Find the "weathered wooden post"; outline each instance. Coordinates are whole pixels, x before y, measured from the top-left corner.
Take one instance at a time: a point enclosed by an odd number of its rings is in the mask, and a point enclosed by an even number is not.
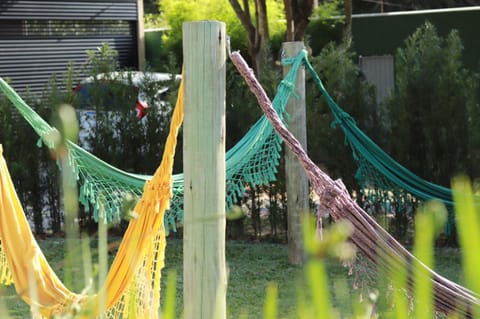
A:
[[[183,44],[185,97],[184,104],[185,109],[183,134],[184,174],[184,241],[183,245],[184,257],[184,318],[189,319],[226,319],[226,287],[227,283],[225,257],[225,97],[226,65],[226,35],[224,23],[215,21],[198,21],[183,23]]]
[[[288,254],[289,262],[293,264],[302,264],[304,260],[304,252],[303,247],[301,218],[302,214],[308,213],[309,207],[309,186],[307,177],[303,168],[294,154],[286,147],[285,154],[286,188],[287,192],[288,232]],[[292,133],[300,142],[305,150],[307,144],[306,121],[305,94],[305,69],[300,67],[295,84],[295,92],[298,98],[293,96],[289,99],[286,109],[290,117],[287,124],[289,129]],[[282,46],[284,57],[295,57],[304,47],[304,42],[285,42]],[[283,70],[284,76],[289,72],[290,66],[286,65]]]

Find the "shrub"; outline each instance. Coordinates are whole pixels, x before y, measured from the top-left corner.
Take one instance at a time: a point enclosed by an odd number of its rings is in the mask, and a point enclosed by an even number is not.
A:
[[[427,22],[416,30],[412,35],[405,40],[405,46],[398,49],[395,57],[396,79],[396,87],[391,97],[386,103],[389,113],[390,127],[389,142],[386,146],[398,161],[420,176],[438,184],[449,186],[451,177],[458,173],[466,173],[478,177],[477,161],[468,161],[476,158],[480,144],[478,139],[479,123],[473,119],[478,118],[479,108],[477,96],[478,86],[475,76],[462,65],[461,58],[463,47],[458,32],[452,31],[445,37],[440,36],[433,25]]]

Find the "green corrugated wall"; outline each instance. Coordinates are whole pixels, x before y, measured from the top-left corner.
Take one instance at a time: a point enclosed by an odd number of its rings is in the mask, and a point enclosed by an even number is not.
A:
[[[453,29],[457,29],[464,45],[464,61],[466,66],[473,70],[479,70],[480,64],[480,8],[476,7],[468,10],[449,10],[421,11],[418,13],[413,13],[378,14],[354,16],[352,20],[352,30],[354,46],[357,53],[364,56],[374,55],[395,54],[397,48],[404,46],[405,39],[410,35],[421,25],[427,21],[436,26],[439,35],[445,36]]]
[[[397,48],[404,46],[405,39],[415,31],[419,26],[428,21],[435,25],[440,35],[445,35],[454,29],[458,30],[464,45],[464,61],[466,66],[473,70],[480,70],[480,6],[460,9],[401,12],[378,14],[354,15],[352,23],[353,44],[357,53],[361,56],[395,54]],[[319,24],[312,21],[309,26],[308,31],[309,44],[312,48],[314,53],[317,54],[328,41],[341,38],[341,28],[331,29],[326,29]],[[145,34],[147,60],[153,69],[158,69],[164,61],[160,61],[161,51],[161,31],[152,31]]]
[[[166,61],[162,61],[162,36],[163,30],[156,30],[152,31],[145,31],[145,50],[146,60],[148,64],[152,71],[162,71],[162,64],[166,63]]]

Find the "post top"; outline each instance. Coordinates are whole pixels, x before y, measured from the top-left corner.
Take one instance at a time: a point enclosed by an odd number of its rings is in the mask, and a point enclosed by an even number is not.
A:
[[[193,21],[189,21],[183,22],[183,25],[194,24],[216,24],[225,25],[225,22],[220,21],[216,20],[197,20]]]

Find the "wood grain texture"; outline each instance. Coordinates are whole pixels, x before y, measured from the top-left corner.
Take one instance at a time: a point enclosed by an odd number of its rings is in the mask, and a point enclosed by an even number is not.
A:
[[[225,121],[226,36],[224,23],[213,21],[198,21],[183,23],[183,32],[185,91],[184,142],[183,146],[184,162],[184,311],[186,319],[226,318],[226,285],[225,238]]]
[[[285,168],[286,180],[287,202],[288,224],[288,256],[290,264],[302,264],[305,258],[304,255],[302,235],[302,215],[309,212],[309,190],[308,179],[301,164],[289,148],[285,148]],[[286,109],[288,115],[287,120],[287,124],[290,131],[298,140],[304,149],[307,150],[307,136],[306,117],[305,94],[305,71],[302,67],[297,74],[296,82],[292,83],[295,90],[294,92],[295,96],[291,96],[287,104]],[[288,58],[297,56],[300,51],[304,49],[304,42],[285,42],[282,46],[284,56]],[[286,65],[282,70],[285,77],[292,66]]]

